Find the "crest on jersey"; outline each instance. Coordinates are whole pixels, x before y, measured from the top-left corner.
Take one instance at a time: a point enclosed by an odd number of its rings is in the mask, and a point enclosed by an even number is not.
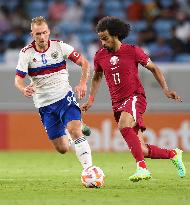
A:
[[[58,57],[58,52],[56,51],[52,53],[51,52],[51,56],[53,59],[57,59]]]
[[[119,61],[119,58],[116,56],[112,56],[110,60],[110,63],[115,66]]]

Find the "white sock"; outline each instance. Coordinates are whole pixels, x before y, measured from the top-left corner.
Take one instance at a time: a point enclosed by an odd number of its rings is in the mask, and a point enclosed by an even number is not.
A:
[[[84,169],[88,168],[88,167],[92,166],[92,161],[91,150],[89,145],[88,142],[85,137],[83,137],[83,136],[79,138],[74,141],[75,145],[75,150],[77,157],[79,160]]]

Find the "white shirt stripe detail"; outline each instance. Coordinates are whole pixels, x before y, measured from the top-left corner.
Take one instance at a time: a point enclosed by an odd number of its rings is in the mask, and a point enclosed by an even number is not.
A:
[[[123,108],[130,99],[130,98],[126,100],[118,109],[119,109]]]
[[[132,102],[132,111],[135,122],[136,122],[137,118],[136,117],[136,108],[137,96],[134,96]]]

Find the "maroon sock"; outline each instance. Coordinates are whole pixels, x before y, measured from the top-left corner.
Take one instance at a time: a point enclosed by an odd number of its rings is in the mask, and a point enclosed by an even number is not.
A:
[[[145,169],[147,168],[146,165],[145,161],[139,161],[138,163],[137,161],[137,166],[142,168]]]
[[[144,156],[141,148],[141,144],[136,132],[134,128],[131,128],[127,127],[120,130],[120,131],[123,137],[128,145],[129,148],[133,156],[136,160],[136,162],[143,161],[144,161]]]
[[[175,150],[172,150],[160,148],[154,145],[151,145],[147,144],[148,150],[148,154],[147,158],[158,159],[170,159],[174,157],[176,153]]]

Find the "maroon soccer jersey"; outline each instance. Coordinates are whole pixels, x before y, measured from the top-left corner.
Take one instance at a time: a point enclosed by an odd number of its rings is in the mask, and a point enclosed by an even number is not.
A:
[[[112,104],[113,110],[116,110],[122,101],[131,97],[135,95],[141,94],[145,96],[144,89],[140,81],[138,73],[138,64],[139,62],[142,66],[146,66],[149,60],[149,56],[144,53],[142,49],[134,45],[122,44],[119,50],[115,52],[111,52],[104,48],[99,50],[96,54],[94,58],[94,68],[95,72],[104,72],[106,80],[112,100]]]

